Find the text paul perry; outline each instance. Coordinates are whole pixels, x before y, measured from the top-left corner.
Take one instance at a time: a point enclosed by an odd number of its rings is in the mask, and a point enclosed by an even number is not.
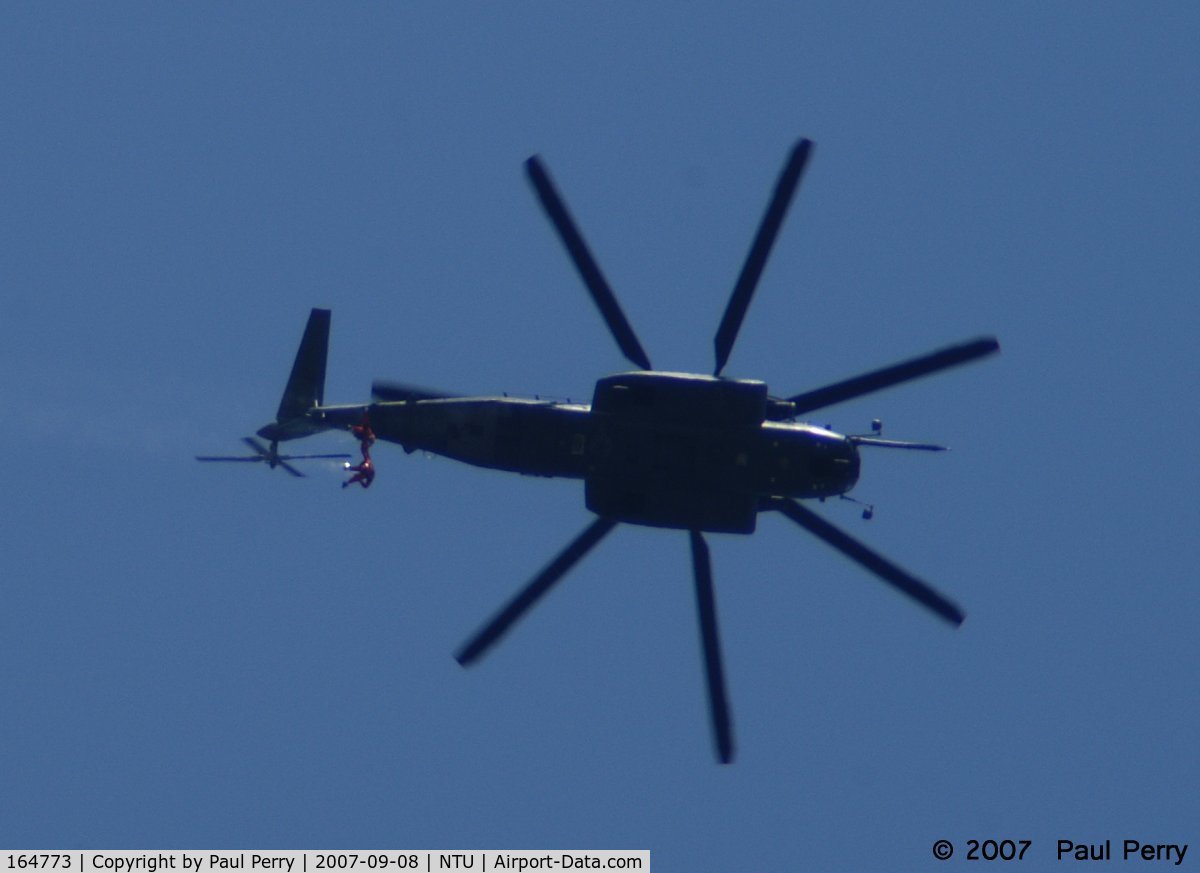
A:
[[[1188,849],[1188,844],[1145,843],[1132,839],[1124,839],[1120,851],[1122,860],[1170,861],[1177,867],[1181,864]],[[1059,839],[1057,845],[1057,860],[1100,861],[1109,861],[1113,859],[1112,840],[1094,843],[1078,843],[1065,839]]]
[[[173,857],[168,858],[170,865],[160,865],[172,868],[200,872],[238,869],[261,870],[279,870],[285,873],[295,873],[295,858],[284,855],[275,855],[242,853],[235,856],[227,853],[207,855],[182,853],[182,868],[175,868]]]

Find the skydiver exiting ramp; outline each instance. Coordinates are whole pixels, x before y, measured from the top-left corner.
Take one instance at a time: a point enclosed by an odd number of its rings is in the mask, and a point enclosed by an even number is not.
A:
[[[374,444],[376,437],[370,426],[368,413],[364,411],[362,423],[352,426],[351,431],[360,441],[360,447],[363,461],[358,465],[345,464],[345,469],[356,474],[342,484],[343,488],[355,483],[359,484],[365,489],[371,485],[375,476],[373,462],[370,456],[370,446]]]

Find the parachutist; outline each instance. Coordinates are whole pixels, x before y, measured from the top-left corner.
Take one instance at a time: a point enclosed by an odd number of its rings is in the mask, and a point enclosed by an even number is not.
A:
[[[363,460],[359,465],[344,464],[344,469],[355,472],[354,476],[342,483],[343,489],[352,484],[358,483],[365,489],[371,485],[375,476],[373,462],[370,456],[370,448],[376,439],[375,435],[370,426],[368,413],[364,411],[361,423],[351,427],[351,431],[360,441],[360,448]]]
[[[369,487],[373,481],[375,474],[372,460],[367,456],[359,465],[350,466],[346,464],[347,471],[354,471],[355,475],[348,480],[342,483],[343,489],[352,484],[356,483],[360,484],[365,489]]]

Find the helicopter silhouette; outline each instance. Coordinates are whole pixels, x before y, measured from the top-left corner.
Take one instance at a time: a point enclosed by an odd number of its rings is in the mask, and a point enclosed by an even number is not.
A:
[[[399,382],[375,381],[369,405],[324,406],[323,390],[330,312],[313,309],[276,420],[257,433],[275,443],[331,429],[348,429],[368,419],[378,439],[483,467],[530,475],[582,479],[586,506],[596,517],[455,653],[463,667],[476,663],[586,555],[620,523],[687,531],[689,539],[711,724],[718,760],[732,762],[734,746],[706,533],[752,534],[761,512],[778,512],[953,626],[961,624],[965,613],[947,597],[797,501],[845,496],[860,478],[860,447],[938,451],[939,445],[883,439],[878,435],[845,435],[796,419],[811,412],[985,357],[1000,350],[994,337],[977,338],[796,395],[781,397],[770,394],[765,382],[721,376],[812,150],[812,141],[801,138],[790,151],[714,337],[715,369],[711,375],[655,370],[540,158],[533,156],[524,164],[530,182],[621,352],[638,369],[599,378],[590,404],[512,397],[470,397],[447,394]]]

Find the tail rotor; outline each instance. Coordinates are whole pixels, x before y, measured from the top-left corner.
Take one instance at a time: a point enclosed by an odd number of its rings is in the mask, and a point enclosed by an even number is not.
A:
[[[278,441],[272,441],[269,448],[252,437],[246,437],[242,440],[255,454],[240,456],[196,456],[196,460],[204,462],[265,462],[269,468],[281,467],[294,477],[303,477],[305,475],[288,462],[295,460],[326,459],[346,459],[353,456],[345,453],[333,453],[286,455],[281,455],[278,450]]]

